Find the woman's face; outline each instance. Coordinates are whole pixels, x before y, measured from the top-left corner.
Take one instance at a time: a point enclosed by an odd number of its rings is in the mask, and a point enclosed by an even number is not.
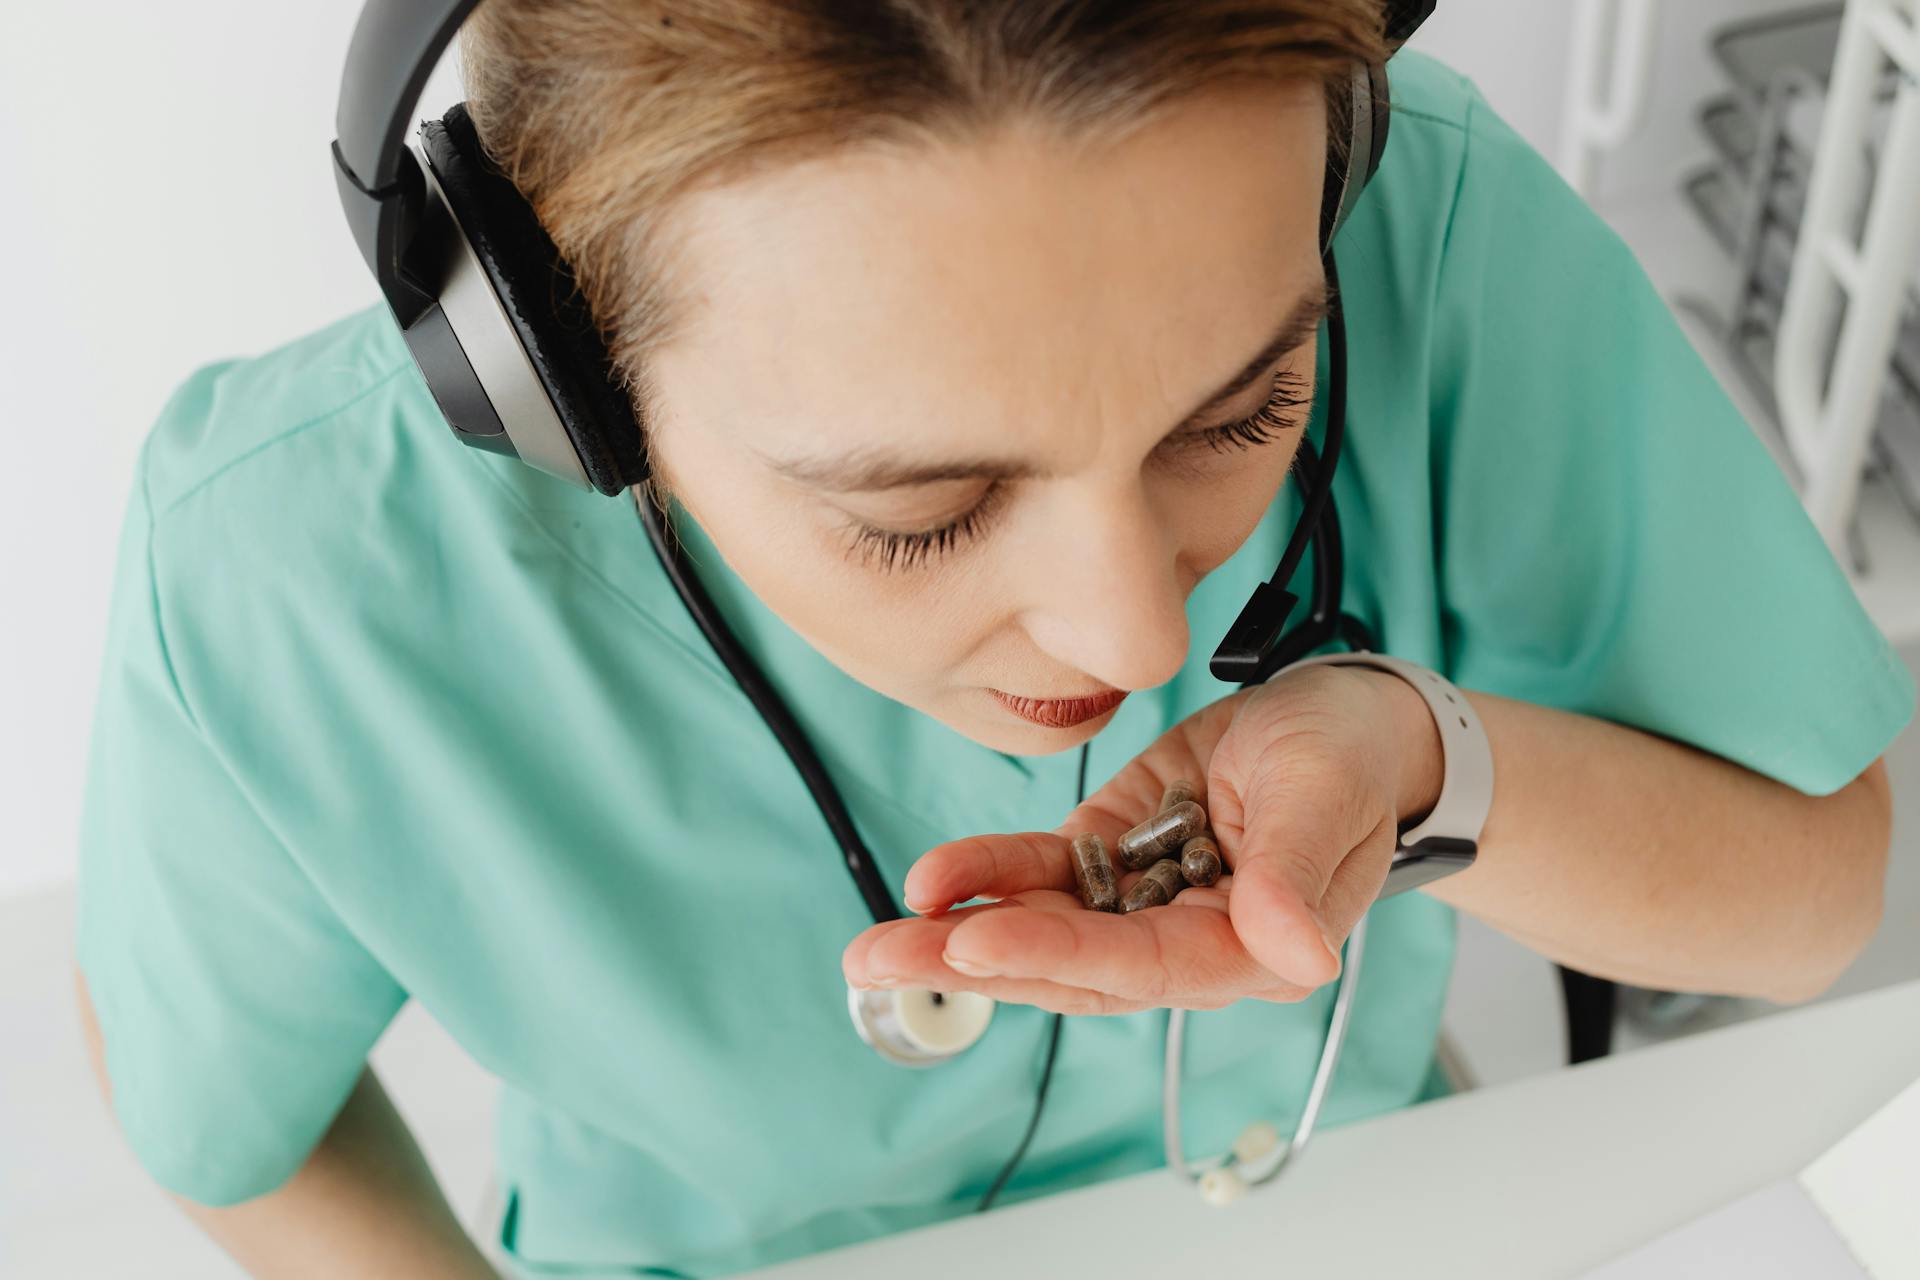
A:
[[[1234,85],[1186,100],[1121,142],[1075,147],[1024,127],[946,149],[844,151],[690,196],[675,213],[689,327],[656,354],[652,443],[658,469],[739,577],[786,623],[850,676],[998,751],[1037,755],[1079,745],[1106,724],[1123,693],[1165,683],[1184,665],[1191,643],[1183,605],[1196,583],[1244,543],[1283,483],[1311,401],[1315,328],[1325,301],[1316,238],[1327,126],[1318,87]]]

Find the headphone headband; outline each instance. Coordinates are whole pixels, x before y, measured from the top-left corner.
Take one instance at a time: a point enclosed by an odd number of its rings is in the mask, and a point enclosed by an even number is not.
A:
[[[349,47],[336,114],[337,150],[343,165],[369,193],[391,185],[397,174],[407,121],[431,73],[458,28],[480,0],[444,0],[436,5],[408,0],[368,0],[357,21]]]

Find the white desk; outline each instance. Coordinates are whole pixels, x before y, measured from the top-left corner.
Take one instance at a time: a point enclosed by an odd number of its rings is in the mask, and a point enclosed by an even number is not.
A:
[[[1215,1209],[1164,1169],[1024,1203],[751,1273],[767,1280],[836,1280],[987,1274],[995,1277],[1269,1275],[1547,1280],[1572,1276],[1805,1164],[1920,1075],[1920,981],[1807,1007],[1582,1066],[1441,1100],[1316,1135],[1298,1166],[1228,1209]]]

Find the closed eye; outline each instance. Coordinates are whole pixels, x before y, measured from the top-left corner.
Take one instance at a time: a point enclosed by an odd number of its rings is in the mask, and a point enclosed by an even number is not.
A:
[[[968,512],[934,529],[908,532],[884,529],[861,522],[851,523],[850,556],[877,569],[910,569],[952,551],[978,536],[1002,503],[1012,485],[1006,481],[994,481]],[[1203,446],[1217,453],[1229,449],[1244,451],[1275,442],[1285,433],[1305,425],[1303,409],[1311,409],[1312,395],[1307,379],[1291,370],[1277,371],[1269,399],[1258,411],[1242,419],[1207,429],[1174,434],[1161,445],[1178,451]]]
[[[1224,425],[1169,437],[1168,444],[1180,448],[1203,444],[1217,452],[1229,448],[1244,450],[1275,442],[1284,433],[1304,425],[1305,417],[1300,411],[1312,407],[1312,393],[1306,379],[1296,372],[1282,369],[1275,376],[1273,390],[1265,405],[1248,417]]]

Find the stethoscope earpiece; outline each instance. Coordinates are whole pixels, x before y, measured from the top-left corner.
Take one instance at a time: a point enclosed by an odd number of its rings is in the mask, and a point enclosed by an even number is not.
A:
[[[941,1064],[964,1052],[981,1038],[992,1018],[996,1001],[977,992],[942,992],[913,988],[861,990],[848,986],[849,1012],[858,1035],[887,1061],[906,1067],[927,1067]]]
[[[1218,1207],[1224,1207],[1242,1199],[1248,1188],[1248,1184],[1233,1167],[1223,1167],[1208,1171],[1199,1177],[1198,1185],[1204,1199]]]

